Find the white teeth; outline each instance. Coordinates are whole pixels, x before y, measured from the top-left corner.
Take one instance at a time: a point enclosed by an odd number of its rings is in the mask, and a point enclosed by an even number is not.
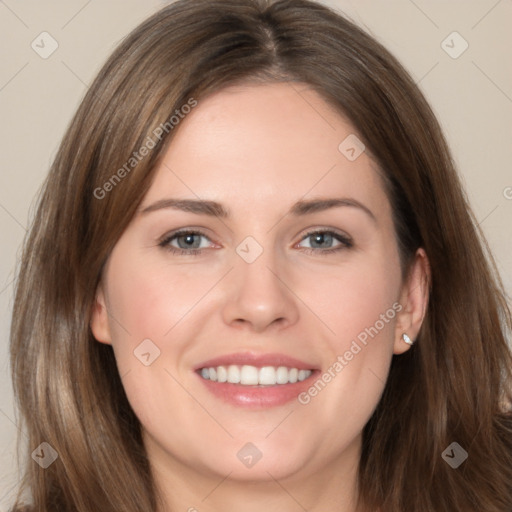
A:
[[[259,375],[258,368],[253,366],[245,365],[241,367],[240,378],[240,384],[247,385],[259,385]]]
[[[281,366],[277,368],[276,375],[276,383],[279,384],[284,384],[288,383],[289,379],[289,372],[287,368],[282,366]]]
[[[226,382],[228,376],[226,368],[222,366],[218,366],[220,367],[217,367],[217,382]]]
[[[262,367],[259,371],[259,384],[262,385],[275,385],[276,383],[276,369],[273,367]]]
[[[202,368],[200,373],[203,378],[209,380],[216,382],[238,384],[252,386],[256,385],[271,386],[282,384],[294,383],[305,380],[312,374],[312,370],[306,370],[294,368],[266,366],[261,368],[249,365],[237,366],[239,365],[231,365],[227,367],[222,366],[206,368]]]
[[[240,369],[239,367],[234,365],[230,365],[228,368],[227,373],[227,382],[232,383],[240,383]]]
[[[309,375],[307,374],[307,370],[302,370],[302,369],[298,371],[298,381],[302,381],[306,379]]]

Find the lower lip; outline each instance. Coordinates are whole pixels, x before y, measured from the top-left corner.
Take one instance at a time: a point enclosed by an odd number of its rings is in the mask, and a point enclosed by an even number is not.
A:
[[[297,399],[299,394],[308,388],[311,384],[312,380],[318,372],[314,370],[311,375],[303,381],[293,383],[270,386],[247,386],[238,384],[226,383],[221,383],[202,378],[198,373],[199,378],[210,392],[218,398],[228,403],[239,407],[256,408],[262,409],[279,406],[283,405]]]

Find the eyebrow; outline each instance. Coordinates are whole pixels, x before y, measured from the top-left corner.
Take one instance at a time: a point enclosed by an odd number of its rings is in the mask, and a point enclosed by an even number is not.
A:
[[[230,212],[221,203],[210,200],[180,199],[169,198],[156,201],[141,210],[140,214],[144,215],[148,213],[168,208],[201,215],[215,216],[224,219],[230,218]],[[377,222],[376,217],[370,209],[360,202],[352,198],[321,198],[323,199],[300,200],[293,204],[288,213],[296,217],[319,212],[338,207],[351,207],[359,209],[365,213],[375,222]]]

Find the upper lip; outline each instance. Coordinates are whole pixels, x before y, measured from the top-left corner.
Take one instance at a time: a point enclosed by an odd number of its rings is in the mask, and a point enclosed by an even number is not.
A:
[[[258,367],[271,366],[277,367],[282,366],[293,368],[308,370],[316,369],[314,365],[286,355],[278,353],[273,353],[259,354],[251,352],[233,353],[216,357],[203,362],[195,366],[194,370],[221,366],[238,365],[249,365]]]

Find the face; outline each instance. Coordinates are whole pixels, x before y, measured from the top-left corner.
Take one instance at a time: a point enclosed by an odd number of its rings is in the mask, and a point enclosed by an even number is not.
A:
[[[183,121],[157,169],[152,184],[139,210],[115,246],[106,265],[91,324],[96,340],[112,345],[128,398],[141,423],[150,460],[161,467],[241,480],[305,477],[331,470],[341,471],[344,464],[355,462],[359,456],[361,432],[377,404],[385,384],[392,356],[409,348],[400,338],[405,331],[413,340],[420,327],[425,305],[421,277],[425,271],[425,257],[419,250],[408,279],[402,277],[390,206],[374,162],[357,145],[355,129],[306,86],[284,83],[226,88],[201,102]]]

